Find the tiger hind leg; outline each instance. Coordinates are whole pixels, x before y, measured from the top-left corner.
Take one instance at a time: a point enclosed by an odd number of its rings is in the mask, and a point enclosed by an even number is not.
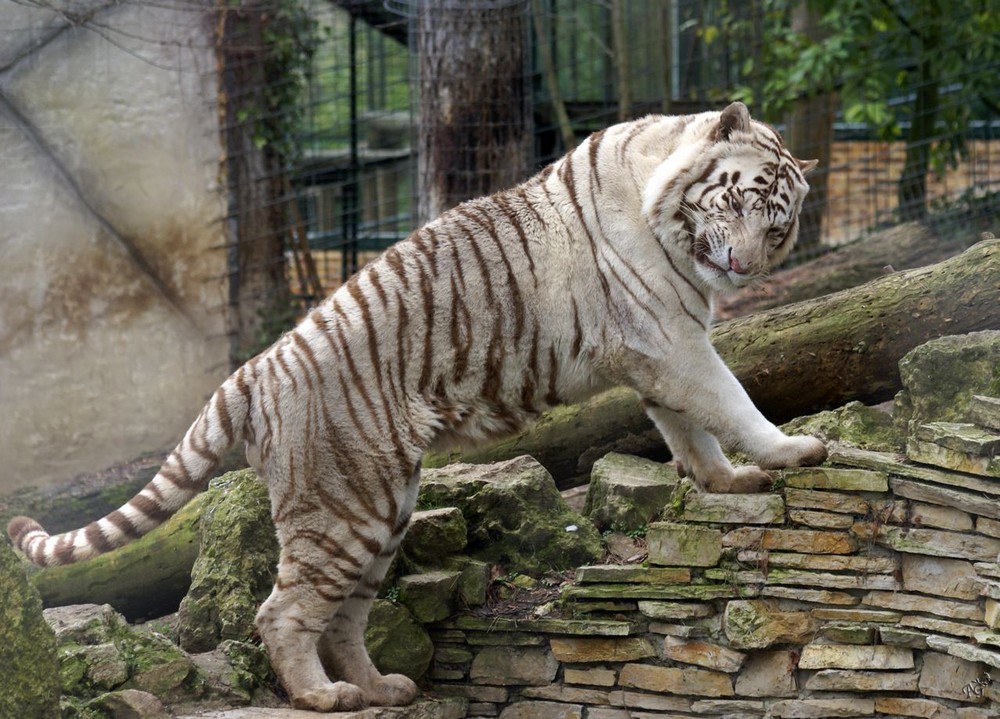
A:
[[[272,667],[286,691],[294,708],[318,711],[349,711],[364,708],[367,704],[364,693],[358,686],[342,681],[333,682],[327,676],[319,656],[317,643],[328,622],[329,614],[335,604],[317,592],[315,587],[295,584],[282,586],[279,566],[279,580],[268,599],[263,604],[256,615],[256,624],[262,640],[268,651]],[[323,589],[324,594],[330,589],[327,584]]]
[[[392,534],[383,550],[375,556],[350,596],[340,605],[319,641],[319,655],[330,676],[344,680],[362,688],[367,703],[372,706],[403,706],[413,701],[419,691],[414,681],[403,674],[381,674],[371,660],[364,643],[364,633],[371,607],[407,529],[416,499],[419,472],[412,476],[405,497],[401,498],[400,507]]]
[[[368,704],[364,690],[348,681],[330,681],[319,654],[319,640],[329,625],[330,619],[353,593],[364,572],[364,568],[378,552],[377,543],[334,523],[329,517],[314,514],[296,528],[286,528],[276,521],[279,539],[282,546],[274,589],[257,612],[256,625],[270,658],[271,664],[294,708],[318,711],[348,711],[363,708]]]

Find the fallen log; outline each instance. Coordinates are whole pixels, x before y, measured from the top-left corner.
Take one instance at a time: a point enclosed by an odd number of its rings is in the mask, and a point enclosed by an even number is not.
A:
[[[160,617],[175,611],[191,583],[190,573],[200,547],[199,520],[209,494],[200,494],[180,511],[151,533],[115,551],[79,563],[40,569],[29,566],[29,579],[38,590],[45,607],[84,603],[109,604],[131,621]]]
[[[900,387],[897,362],[907,351],[935,337],[1000,327],[1000,239],[981,242],[960,255],[931,267],[895,273],[851,290],[722,323],[712,334],[717,348],[762,411],[777,422],[855,400],[872,403],[891,398]],[[133,619],[175,610],[187,586],[198,543],[197,519],[209,495],[202,494],[167,523],[135,543],[87,562],[39,571],[32,578],[47,606],[80,602],[108,602]],[[550,470],[562,489],[585,482],[594,461],[610,450],[665,456],[665,446],[628,389],[606,392],[581,405],[553,409],[520,435],[481,449],[461,453],[428,455],[425,464],[438,467],[450,461],[490,462],[530,453]]]
[[[943,262],[925,268],[895,272],[855,288],[721,323],[712,332],[713,343],[760,409],[775,423],[856,401],[872,404],[890,399],[901,387],[896,363],[908,351],[934,337],[1000,328],[1000,240],[986,240]],[[576,406],[556,409],[519,434],[495,444],[463,452],[432,454],[425,459],[426,466],[439,466],[452,461],[484,463],[529,453],[550,470],[561,489],[585,482],[594,461],[607,451],[618,450],[654,456],[665,449],[629,390],[616,389]]]

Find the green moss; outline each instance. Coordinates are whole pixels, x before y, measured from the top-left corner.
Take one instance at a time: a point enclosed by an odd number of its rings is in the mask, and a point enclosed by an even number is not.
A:
[[[251,469],[226,474],[212,482],[201,519],[201,549],[192,571],[191,586],[181,605],[178,619],[181,646],[192,652],[209,651],[225,639],[248,640],[254,631],[253,620],[259,605],[271,590],[278,553],[278,547],[271,518],[267,489]]]
[[[60,675],[58,670],[55,638],[53,632],[43,618],[41,600],[38,593],[28,582],[22,565],[6,541],[0,540],[0,668],[0,717],[28,717],[42,719],[59,716]]]
[[[860,448],[878,451],[900,451],[904,443],[903,437],[896,426],[891,415],[876,408],[866,406],[859,402],[852,402],[838,409],[822,412],[790,421],[780,428],[787,434],[800,434],[813,436],[827,442],[836,441]]]

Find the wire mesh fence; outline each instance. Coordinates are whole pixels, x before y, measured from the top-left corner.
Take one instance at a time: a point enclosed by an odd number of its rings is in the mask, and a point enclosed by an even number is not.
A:
[[[852,0],[848,3],[771,0],[452,0],[270,0],[258,62],[273,62],[260,79],[256,104],[273,107],[274,137],[251,133],[249,150],[271,158],[262,174],[279,178],[266,205],[279,215],[266,221],[243,218],[233,246],[272,235],[270,274],[288,281],[278,304],[291,302],[293,314],[334,288],[366,261],[428,218],[462,199],[510,185],[554,159],[595,129],[652,112],[687,113],[719,108],[734,98],[747,102],[753,115],[778,127],[796,156],[821,160],[802,219],[803,231],[794,261],[808,258],[889,224],[912,220],[932,222],[939,233],[987,229],[1000,207],[1000,107],[996,79],[1000,74],[1000,0],[976,0],[953,6],[936,1]],[[252,179],[229,172],[235,217],[241,217],[239,184]],[[238,107],[226,115],[231,130],[250,120]],[[267,59],[291,37],[290,50]]]

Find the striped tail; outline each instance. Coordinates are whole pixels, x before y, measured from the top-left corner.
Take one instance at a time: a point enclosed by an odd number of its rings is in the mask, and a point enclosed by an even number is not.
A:
[[[7,527],[7,532],[13,543],[32,563],[41,566],[63,565],[94,557],[116,549],[145,534],[161,524],[206,487],[223,454],[242,438],[249,412],[250,392],[241,368],[219,388],[152,480],[136,495],[120,508],[82,528],[51,536],[33,519],[21,516],[11,519]]]

